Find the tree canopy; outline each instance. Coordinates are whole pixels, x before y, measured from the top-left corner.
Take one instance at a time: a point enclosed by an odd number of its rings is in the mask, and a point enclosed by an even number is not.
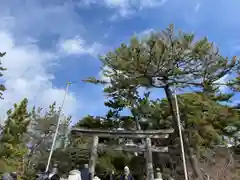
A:
[[[210,141],[218,139],[223,136],[223,131],[226,133],[223,129],[227,127],[225,120],[216,119],[215,115],[219,109],[217,102],[230,100],[233,94],[229,93],[223,94],[220,90],[220,86],[228,86],[231,88],[235,86],[237,80],[236,75],[239,71],[239,59],[235,56],[230,59],[221,55],[217,47],[206,38],[201,39],[197,41],[194,37],[194,34],[184,33],[180,31],[176,34],[172,24],[168,28],[158,33],[154,33],[147,39],[140,39],[133,37],[128,45],[123,44],[115,50],[106,54],[101,58],[102,64],[102,71],[108,80],[107,81],[90,78],[85,81],[94,83],[108,84],[104,91],[110,100],[105,104],[116,110],[109,113],[113,115],[118,115],[123,108],[129,107],[134,118],[140,117],[144,117],[142,112],[136,111],[136,106],[139,107],[139,95],[138,91],[140,87],[153,88],[163,88],[166,95],[168,106],[168,110],[171,118],[171,124],[175,131],[174,135],[170,138],[175,141],[178,134],[176,108],[174,104],[173,89],[177,88],[180,91],[184,91],[191,88],[193,98],[195,93],[198,93],[198,99],[202,96],[202,102],[193,102],[193,106],[188,108],[187,115],[183,115],[182,122],[185,126],[190,125],[190,128],[199,127],[198,132],[192,132],[200,144],[206,144],[207,137],[211,137]],[[197,161],[190,146],[190,133],[184,133],[184,144],[187,150],[191,165],[196,178],[200,178],[200,172],[196,162]],[[211,107],[207,111],[212,110],[211,121],[205,117],[206,112],[197,105],[208,105],[204,107]],[[229,81],[222,83],[222,79],[229,75]],[[195,110],[193,117],[190,121],[192,110]],[[213,100],[207,103],[203,101],[204,99]],[[215,128],[219,129],[221,125],[221,130],[215,130]],[[233,123],[229,121],[229,126]],[[215,107],[211,106],[215,103]],[[203,133],[205,137],[202,139]],[[199,115],[197,112],[201,112]]]
[[[202,168],[213,177],[214,173],[207,171],[213,163],[218,164],[226,169],[226,164],[232,155],[236,157],[239,142],[240,116],[240,108],[231,104],[233,97],[240,91],[240,62],[238,57],[234,56],[230,58],[223,56],[215,45],[206,38],[196,39],[194,34],[174,31],[173,24],[163,31],[153,33],[147,38],[133,37],[129,43],[123,43],[118,47],[100,58],[102,65],[101,70],[105,78],[89,77],[85,82],[104,85],[104,92],[107,97],[104,106],[108,107],[108,111],[105,116],[86,115],[72,126],[77,127],[95,129],[119,129],[132,130],[163,129],[171,127],[175,130],[168,140],[152,140],[155,145],[165,145],[169,147],[169,154],[153,153],[154,167],[160,167],[165,175],[170,175],[181,180],[182,168],[180,153],[180,146],[177,122],[175,91],[181,92],[176,95],[180,112],[184,144],[186,151],[189,173],[192,172],[195,179],[202,179],[203,175]],[[4,169],[2,173],[10,170],[22,172],[22,179],[30,179],[41,164],[46,164],[59,114],[59,110],[54,102],[45,113],[41,108],[29,107],[27,98],[22,100],[19,104],[15,104],[7,113],[7,117],[3,126],[0,138],[0,169]],[[53,154],[52,163],[58,162],[61,173],[66,173],[74,166],[81,166],[89,161],[89,151],[80,147],[93,140],[89,137],[73,137],[69,134],[71,118],[60,113],[61,123],[57,141]],[[96,172],[102,174],[106,171],[115,171],[118,175],[126,164],[134,170],[134,174],[140,174],[146,171],[144,156],[140,153],[137,157],[135,153],[123,152],[98,151],[98,161],[96,167]],[[121,144],[121,138],[100,138],[99,141],[108,145]],[[224,156],[224,163],[220,164],[220,156],[212,155],[218,152],[219,146],[223,147],[225,152],[231,152],[229,156]],[[164,98],[152,97],[152,92],[162,89],[165,94]],[[236,170],[231,166],[227,171],[237,176]],[[0,98],[5,88],[1,84],[0,91]],[[227,148],[230,140],[234,150]],[[127,109],[129,113],[122,114]],[[6,69],[0,67],[1,72]],[[0,58],[6,54],[2,53]],[[140,92],[144,89],[144,93]],[[134,140],[135,143],[140,143]]]

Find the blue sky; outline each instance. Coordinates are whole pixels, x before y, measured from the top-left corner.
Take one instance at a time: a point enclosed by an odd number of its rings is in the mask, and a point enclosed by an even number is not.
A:
[[[178,28],[190,32],[195,32],[197,37],[207,36],[219,46],[222,54],[228,56],[239,55],[240,51],[240,29],[239,12],[240,1],[236,0],[229,1],[223,0],[110,0],[21,0],[17,1],[13,0],[2,0],[0,7],[0,51],[7,51],[7,56],[3,58],[3,64],[8,70],[1,79],[5,84],[8,90],[4,93],[4,100],[0,101],[0,113],[2,120],[7,109],[11,107],[13,103],[18,102],[26,96],[29,100],[30,105],[35,105],[47,108],[49,104],[56,100],[59,105],[63,97],[65,85],[67,81],[80,81],[71,86],[65,105],[64,112],[74,116],[74,121],[88,114],[97,115],[103,115],[106,110],[103,106],[104,98],[102,91],[102,87],[81,83],[80,80],[90,76],[96,76],[100,77],[100,62],[97,57],[102,54],[118,46],[122,42],[127,42],[132,35],[136,34],[141,35],[153,30],[160,30],[172,23]],[[155,91],[153,96],[164,97],[161,91]]]

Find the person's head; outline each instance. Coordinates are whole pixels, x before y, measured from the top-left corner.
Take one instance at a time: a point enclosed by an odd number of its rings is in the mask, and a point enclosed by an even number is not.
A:
[[[84,168],[88,168],[88,164],[84,164]]]
[[[129,175],[130,171],[127,165],[126,167],[125,165],[124,170],[124,175]]]

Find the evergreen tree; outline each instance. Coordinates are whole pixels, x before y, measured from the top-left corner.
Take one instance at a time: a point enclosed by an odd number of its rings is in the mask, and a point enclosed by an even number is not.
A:
[[[175,87],[182,90],[186,88],[190,88],[197,92],[203,92],[205,96],[212,98],[216,98],[215,95],[220,93],[219,88],[220,85],[231,85],[230,78],[229,82],[221,83],[221,79],[227,76],[232,77],[231,75],[237,72],[239,68],[239,61],[235,56],[231,60],[220,55],[218,50],[206,37],[197,41],[194,39],[194,35],[181,32],[179,34],[175,34],[172,24],[166,29],[159,33],[152,34],[149,39],[141,40],[133,37],[129,45],[123,44],[113,52],[110,52],[101,59],[103,65],[102,69],[105,76],[109,78],[109,82],[100,81],[94,78],[90,78],[86,81],[94,83],[108,83],[109,85],[105,90],[108,96],[112,97],[112,101],[119,101],[119,97],[123,97],[126,99],[134,94],[139,87],[156,88],[163,88],[165,92],[169,106],[169,110],[172,117],[172,125],[175,130],[175,132],[171,138],[175,140],[178,135],[177,119],[174,104],[173,94],[171,89]],[[194,155],[189,145],[188,138],[184,135],[184,143],[187,150],[195,177],[201,179],[201,175]],[[225,99],[223,97],[219,96],[217,100]],[[231,94],[227,97],[230,98]]]
[[[32,110],[31,117],[31,121],[28,132],[29,140],[29,145],[30,151],[27,158],[26,169],[26,170],[30,171],[33,166],[33,163],[39,162],[38,163],[46,162],[47,160],[52,143],[53,137],[56,129],[59,113],[59,111],[56,106],[55,102],[49,106],[49,110],[44,114],[44,112],[42,112],[42,108],[37,108],[36,110],[35,106]],[[60,125],[56,143],[55,145],[55,149],[59,148],[63,148],[65,147],[68,140],[67,138],[69,129],[69,125],[71,117],[66,117],[62,115],[60,115],[61,120],[61,124]]]
[[[200,148],[213,148],[218,145],[229,143],[222,137],[227,137],[231,138],[239,131],[240,125],[239,121],[240,117],[240,111],[228,106],[219,104],[215,101],[208,98],[201,93],[184,93],[186,94],[179,95],[178,99],[181,119],[183,121],[182,125],[185,130],[184,133],[186,133],[190,144],[196,151]],[[165,120],[164,124],[166,124],[166,120],[171,121],[171,115],[169,111],[168,103],[166,99],[161,100],[152,102],[152,111],[149,118],[150,120],[161,121]],[[160,119],[158,111],[161,111],[162,116]],[[161,122],[160,122],[156,123],[161,125]],[[234,128],[228,128],[230,127],[236,127]]]
[[[0,154],[1,160],[5,162],[7,164],[6,168],[7,167],[13,170],[17,171],[22,161],[24,156],[27,152],[26,143],[26,137],[27,129],[29,125],[30,121],[30,115],[27,109],[28,100],[24,98],[24,100],[19,103],[21,104],[14,104],[14,109],[12,110],[13,109],[8,110],[7,114],[7,118],[4,125],[3,130],[1,134],[0,143],[1,143]]]

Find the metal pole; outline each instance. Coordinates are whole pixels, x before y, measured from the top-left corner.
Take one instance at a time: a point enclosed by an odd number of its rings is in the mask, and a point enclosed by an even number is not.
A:
[[[68,82],[66,86],[64,95],[62,103],[59,110],[58,117],[57,125],[56,130],[54,135],[52,144],[48,159],[47,165],[45,171],[46,172],[48,172],[51,160],[51,159],[55,145],[56,139],[58,134],[58,130],[60,125],[61,119],[61,114],[65,101],[68,91],[69,87],[72,83],[70,82]]]
[[[179,110],[178,102],[176,93],[176,89],[174,86],[174,96],[176,109],[176,113],[178,122],[178,126],[180,139],[181,149],[182,157],[183,161],[184,171],[185,180],[188,180],[188,176],[186,163],[186,159],[185,154],[183,141],[182,130],[180,117]]]

